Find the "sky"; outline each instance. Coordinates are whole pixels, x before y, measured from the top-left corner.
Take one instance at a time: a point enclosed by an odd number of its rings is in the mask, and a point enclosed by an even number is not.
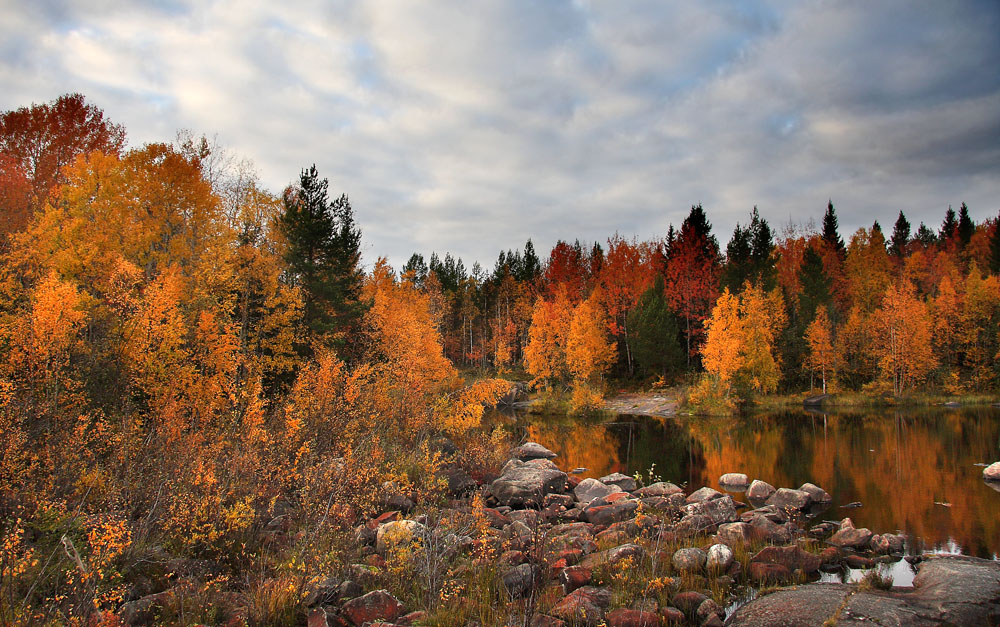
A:
[[[233,154],[253,161],[265,186],[277,193],[314,162],[334,193],[348,193],[361,231],[366,265],[383,255],[398,269],[412,253],[448,252],[491,269],[500,249],[521,248],[529,237],[543,257],[557,240],[603,241],[613,234],[644,239],[664,237],[669,224],[679,225],[693,204],[702,203],[722,246],[755,205],[772,226],[818,224],[829,200],[834,202],[844,238],[877,219],[888,233],[901,209],[912,223],[939,227],[948,206],[966,202],[975,221],[996,217],[1000,206],[1000,1],[803,1],[379,0],[0,0],[0,111],[50,100],[77,91],[127,129],[129,146],[174,139],[179,128],[213,137]]]

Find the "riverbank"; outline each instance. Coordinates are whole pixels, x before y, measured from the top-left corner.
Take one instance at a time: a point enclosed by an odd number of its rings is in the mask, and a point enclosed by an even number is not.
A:
[[[360,523],[340,550],[340,566],[333,566],[327,577],[304,583],[301,602],[310,627],[359,627],[366,625],[530,625],[535,627],[559,627],[563,625],[720,625],[738,609],[730,624],[822,624],[827,619],[846,618],[843,607],[850,606],[852,614],[880,588],[892,589],[892,582],[876,574],[866,576],[861,583],[836,587],[839,597],[831,597],[816,607],[804,607],[799,602],[774,603],[785,598],[785,592],[769,594],[785,584],[795,584],[796,590],[815,590],[820,574],[845,577],[851,567],[879,573],[879,564],[902,564],[917,571],[913,607],[932,602],[944,603],[954,615],[974,619],[992,616],[993,608],[977,596],[973,599],[954,587],[923,586],[937,596],[920,596],[923,580],[941,578],[924,576],[920,564],[927,560],[933,575],[942,562],[907,553],[907,538],[856,527],[849,518],[816,523],[820,514],[834,514],[826,510],[831,495],[809,483],[798,488],[776,488],[743,475],[726,475],[724,492],[704,487],[688,492],[669,482],[640,485],[634,478],[616,474],[583,480],[559,470],[551,460],[556,455],[540,445],[529,443],[518,448],[498,475],[476,480],[444,459],[440,469],[451,499],[445,504],[425,503],[389,484],[383,486],[381,514]],[[956,582],[971,577],[989,600],[1000,594],[1000,565],[982,560],[963,562],[948,571]],[[162,606],[185,586],[132,602],[121,613],[127,624],[141,624],[151,617],[162,616]],[[878,610],[906,624],[910,606],[902,602]],[[830,613],[817,622],[803,621],[830,605]],[[753,622],[747,616],[766,616],[769,622]],[[829,599],[853,599],[839,606]],[[901,593],[886,592],[887,598],[898,599]],[[238,619],[238,605],[227,619]]]

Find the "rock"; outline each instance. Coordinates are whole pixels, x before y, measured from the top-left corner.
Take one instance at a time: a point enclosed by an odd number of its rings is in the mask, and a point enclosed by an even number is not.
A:
[[[926,558],[914,580],[912,591],[898,591],[860,590],[855,586],[839,584],[814,584],[782,589],[756,599],[735,612],[727,624],[737,627],[761,627],[769,625],[821,625],[833,617],[840,625],[904,625],[918,627],[937,625],[994,625],[1000,623],[1000,562],[957,556],[932,556]]]
[[[559,470],[558,466],[555,463],[548,459],[541,458],[537,458],[524,461],[524,464],[531,467],[552,470]]]
[[[561,471],[534,467],[513,459],[505,467],[500,477],[493,481],[490,488],[492,494],[502,505],[517,506],[540,505],[547,494],[564,492],[567,475]]]
[[[699,489],[688,496],[686,500],[687,503],[699,503],[713,499],[722,498],[723,494],[718,491],[706,486]]]
[[[725,473],[719,479],[719,484],[725,487],[741,488],[745,489],[749,484],[749,480],[747,475],[742,473]]]
[[[759,480],[754,480],[750,485],[746,493],[747,498],[753,501],[764,502],[775,492],[775,488],[766,482]]]
[[[725,544],[731,547],[739,547],[750,543],[752,539],[752,527],[744,522],[733,522],[719,525],[716,535],[717,541]]]
[[[604,619],[604,612],[610,605],[612,598],[611,592],[606,589],[589,586],[584,586],[572,592],[564,597],[551,608],[549,614],[555,617],[573,624],[596,626]]]
[[[584,516],[588,522],[597,525],[609,525],[615,522],[623,521],[633,516],[638,507],[638,502],[631,500],[622,500],[612,504],[589,508],[584,511]]]
[[[684,613],[679,609],[672,607],[661,608],[659,613],[664,622],[668,624],[679,624],[684,622],[685,618]]]
[[[987,481],[995,481],[1000,482],[1000,461],[993,463],[985,468],[984,467],[983,474],[983,479]]]
[[[791,512],[795,510],[805,510],[811,505],[812,500],[808,492],[784,488],[780,488],[766,500],[766,503],[786,512]]]
[[[670,482],[658,482],[638,489],[634,491],[635,495],[642,498],[651,497],[658,497],[669,496],[673,494],[678,494],[684,492],[681,488]]]
[[[592,570],[586,566],[569,566],[563,569],[559,575],[559,581],[563,588],[564,594],[567,594],[590,583],[592,576]]]
[[[614,565],[626,559],[631,559],[634,567],[638,567],[641,561],[646,558],[646,551],[641,547],[635,544],[625,544],[586,556],[581,562],[581,565],[592,568],[602,564]]]
[[[730,547],[724,544],[714,544],[707,550],[706,568],[708,572],[717,574],[727,572],[734,562],[734,555]]]
[[[713,599],[708,598],[698,606],[695,616],[702,625],[705,625],[710,618],[714,617],[718,618],[725,615],[723,610]]]
[[[677,570],[697,573],[703,571],[707,562],[707,556],[704,550],[696,548],[683,548],[676,551],[672,558],[673,567]]]
[[[691,503],[681,508],[685,515],[701,515],[706,516],[711,519],[714,524],[718,524],[734,522],[739,520],[734,501],[729,495],[700,502]]]
[[[318,607],[310,610],[307,616],[307,627],[329,627],[328,616],[327,611],[322,607]]]
[[[627,492],[631,492],[637,489],[637,484],[634,478],[628,476],[617,472],[600,478],[599,481],[606,485],[611,485],[616,486],[621,490]]]
[[[752,530],[754,537],[768,542],[774,544],[786,544],[792,540],[792,530],[789,524],[782,524],[776,523],[765,515],[751,516],[748,523]]]
[[[859,555],[853,554],[849,554],[844,557],[844,561],[848,567],[856,569],[868,569],[874,567],[875,563],[873,559]]]
[[[408,613],[397,620],[397,625],[412,625],[419,624],[427,618],[427,612],[422,610],[419,610]]]
[[[526,442],[514,450],[514,457],[523,461],[534,459],[552,459],[558,456],[557,454],[537,443],[533,442]]]
[[[354,626],[360,627],[366,623],[381,620],[390,622],[403,615],[403,605],[394,597],[385,590],[377,590],[350,600],[343,605],[340,613],[349,620]]]
[[[791,572],[788,568],[781,564],[762,562],[750,562],[748,572],[751,580],[760,583],[773,583],[787,580],[791,578]]]
[[[835,523],[829,522],[822,522],[812,526],[808,532],[809,536],[816,539],[825,539],[835,533],[838,527]]]
[[[418,541],[426,532],[426,527],[420,523],[413,520],[399,520],[383,524],[378,527],[376,534],[376,550],[379,554],[384,556],[388,550],[397,545]]]
[[[588,478],[581,481],[573,490],[576,500],[583,504],[588,504],[597,498],[604,497],[619,491],[619,487],[604,484],[602,481],[592,478]]]
[[[547,508],[553,506],[560,506],[568,509],[573,507],[575,501],[573,496],[568,494],[547,494],[543,500],[543,507]]]
[[[685,591],[677,594],[672,598],[671,603],[683,613],[689,615],[694,615],[700,606],[708,597],[696,591]]]
[[[520,598],[528,595],[539,580],[539,571],[537,566],[525,563],[517,566],[507,571],[503,576],[503,582],[505,588],[512,598]]]
[[[762,549],[751,558],[751,563],[762,563],[779,564],[791,571],[799,570],[805,573],[811,573],[818,570],[823,561],[820,557],[795,546],[770,546]]]
[[[685,515],[682,520],[674,526],[673,531],[677,538],[687,538],[702,533],[710,533],[715,529],[717,525],[712,519],[705,515],[697,514]]]
[[[399,511],[403,514],[409,514],[415,507],[414,501],[404,495],[396,493],[388,495],[384,502],[384,506],[388,509]]]
[[[658,627],[660,623],[659,617],[656,613],[632,609],[619,608],[608,613],[604,619],[608,627]]]
[[[810,497],[813,503],[822,504],[827,504],[832,502],[832,498],[831,495],[821,488],[811,483],[804,483],[799,489],[799,491],[806,492]]]
[[[866,528],[856,529],[849,518],[845,518],[841,523],[841,528],[826,541],[831,545],[843,548],[851,548],[857,550],[866,550],[869,546],[872,535],[872,532]]]

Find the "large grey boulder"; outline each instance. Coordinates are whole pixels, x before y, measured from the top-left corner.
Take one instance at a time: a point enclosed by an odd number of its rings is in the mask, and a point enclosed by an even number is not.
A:
[[[831,545],[843,548],[849,548],[857,550],[865,550],[869,548],[873,534],[868,528],[856,528],[850,518],[846,518],[841,521],[839,530],[830,537],[827,541]]]
[[[808,492],[784,488],[780,488],[767,499],[766,503],[786,512],[806,510],[812,503],[812,499]]]
[[[539,468],[518,460],[511,460],[504,468],[500,477],[493,481],[490,488],[492,494],[501,504],[513,507],[522,507],[531,505],[539,506],[546,495],[552,493],[560,493],[564,491],[568,475],[561,471],[544,468]]]
[[[727,495],[721,498],[717,498],[700,502],[690,503],[686,505],[682,508],[682,512],[686,515],[704,515],[711,519],[714,524],[718,524],[734,522],[739,520],[739,516],[736,510],[735,503],[731,497]]]
[[[1000,482],[1000,460],[984,468],[983,473],[983,479],[987,481],[991,481]]]
[[[706,486],[697,490],[691,494],[686,499],[688,503],[698,503],[714,499],[722,498],[724,494],[714,489]]]
[[[797,626],[832,624],[843,626],[880,625],[904,625],[918,627],[937,625],[1000,625],[1000,562],[960,556],[933,556],[925,558],[913,582],[913,588],[896,591],[860,590],[857,586],[840,584],[813,584],[781,589],[758,598],[736,611],[726,625],[740,627],[761,627],[774,625]]]
[[[622,491],[631,492],[637,489],[637,484],[634,478],[617,472],[600,478],[600,481],[605,484],[615,486]]]
[[[811,483],[804,483],[799,489],[799,491],[806,492],[810,497],[813,503],[822,504],[827,504],[832,502],[832,496],[823,489]]]
[[[582,481],[574,488],[573,492],[579,502],[585,505],[590,503],[594,500],[621,491],[617,486],[608,485],[597,479],[587,478]]]
[[[420,541],[426,532],[426,526],[414,520],[399,520],[386,523],[379,526],[376,533],[376,549],[379,554],[384,556],[393,546],[404,545]]]
[[[760,480],[754,480],[750,485],[746,493],[747,498],[756,502],[764,502],[775,492],[775,488],[768,483]]]
[[[514,450],[514,456],[518,459],[525,461],[533,459],[552,459],[558,455],[540,444],[533,442],[526,442]]]
[[[670,482],[658,482],[635,490],[634,494],[640,498],[653,497],[664,497],[682,493],[683,491],[680,487]]]
[[[746,489],[749,484],[749,480],[747,475],[742,473],[724,473],[719,479],[720,485],[726,488]]]

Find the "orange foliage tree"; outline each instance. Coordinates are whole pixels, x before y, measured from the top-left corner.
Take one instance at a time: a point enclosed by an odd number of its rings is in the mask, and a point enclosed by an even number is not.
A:
[[[875,312],[874,317],[878,331],[874,345],[875,352],[879,359],[879,367],[883,376],[891,381],[894,393],[898,396],[924,379],[936,366],[936,359],[933,352],[930,319],[925,303],[916,296],[913,287],[907,282],[903,281],[888,288],[884,295],[881,307]]]
[[[831,323],[825,307],[820,307],[817,311],[815,318],[808,326],[806,332],[806,338],[809,349],[809,353],[806,362],[811,371],[820,374],[822,383],[822,390],[825,395],[827,391],[827,373],[833,371],[835,354],[833,348]]]
[[[543,382],[547,385],[566,378],[568,373],[565,352],[572,318],[573,306],[565,289],[558,289],[552,301],[540,297],[536,302],[529,331],[529,340],[525,350],[525,365],[527,370],[533,377],[535,382]]]

